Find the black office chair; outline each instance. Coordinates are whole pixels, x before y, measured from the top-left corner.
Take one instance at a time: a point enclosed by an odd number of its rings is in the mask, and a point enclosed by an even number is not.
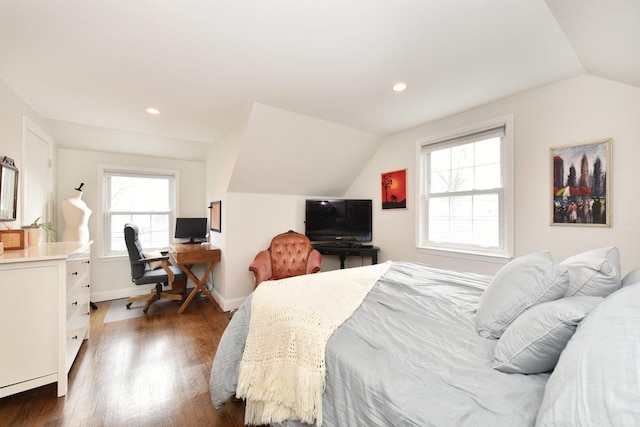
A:
[[[170,265],[168,256],[152,258],[145,258],[143,254],[141,245],[138,236],[138,228],[136,224],[126,223],[124,229],[124,235],[130,261],[132,281],[135,285],[155,284],[155,288],[147,295],[131,296],[128,300],[126,306],[128,310],[132,303],[138,301],[145,301],[145,307],[142,311],[146,314],[151,304],[160,299],[167,299],[182,302],[185,294],[187,278],[184,272],[177,266]],[[158,269],[150,269],[149,264],[158,261],[162,263],[162,268]],[[173,288],[169,291],[163,291],[163,286],[166,286],[171,283]]]

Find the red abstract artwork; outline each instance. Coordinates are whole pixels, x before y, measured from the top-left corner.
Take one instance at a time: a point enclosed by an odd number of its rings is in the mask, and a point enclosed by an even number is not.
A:
[[[406,202],[407,194],[406,181],[407,169],[395,171],[381,174],[381,191],[382,209],[390,209],[407,208],[407,200]]]

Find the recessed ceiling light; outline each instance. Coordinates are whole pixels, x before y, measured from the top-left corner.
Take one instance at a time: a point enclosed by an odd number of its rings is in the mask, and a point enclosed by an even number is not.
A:
[[[157,115],[161,112],[157,109],[152,107],[150,107],[145,110],[148,114]]]
[[[397,82],[399,83],[394,84],[392,88],[393,91],[396,92],[401,92],[405,90],[406,90],[407,86],[406,84],[402,82]]]

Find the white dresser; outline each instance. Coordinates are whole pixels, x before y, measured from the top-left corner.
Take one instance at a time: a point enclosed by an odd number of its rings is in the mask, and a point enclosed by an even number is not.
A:
[[[65,396],[67,391],[67,375],[84,339],[89,339],[90,297],[89,287],[90,275],[90,243],[70,242],[61,242],[33,246],[23,250],[5,251],[0,257],[0,398],[57,381],[57,396]]]

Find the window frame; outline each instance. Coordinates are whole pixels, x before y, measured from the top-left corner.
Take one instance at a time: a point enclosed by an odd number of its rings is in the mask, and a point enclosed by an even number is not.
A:
[[[416,170],[418,211],[416,217],[416,229],[415,244],[419,252],[492,262],[504,263],[513,256],[514,228],[514,188],[515,184],[514,167],[514,134],[513,115],[507,115],[432,136],[416,141]],[[504,134],[501,152],[502,188],[502,200],[499,217],[500,239],[499,248],[485,248],[475,245],[463,245],[450,243],[438,244],[423,240],[428,222],[428,208],[427,180],[428,166],[425,161],[426,156],[423,152],[425,148],[437,145],[447,146],[447,142],[452,143],[457,139],[462,140],[467,137],[494,129],[504,127]],[[466,193],[482,194],[483,190],[476,190]],[[459,144],[465,143],[460,140]]]
[[[101,243],[98,247],[99,251],[99,257],[107,259],[129,257],[126,251],[109,251],[110,234],[109,220],[110,212],[107,208],[109,205],[107,198],[109,194],[107,177],[113,175],[117,175],[137,177],[157,177],[169,179],[170,200],[168,242],[172,241],[171,231],[175,225],[175,219],[178,215],[178,196],[177,189],[179,185],[179,174],[178,170],[135,167],[116,165],[99,165],[98,169],[99,181],[102,184],[99,186],[100,214],[98,217],[98,230],[100,231]],[[155,250],[161,248],[144,248],[150,250]],[[139,212],[143,214],[151,212]]]

